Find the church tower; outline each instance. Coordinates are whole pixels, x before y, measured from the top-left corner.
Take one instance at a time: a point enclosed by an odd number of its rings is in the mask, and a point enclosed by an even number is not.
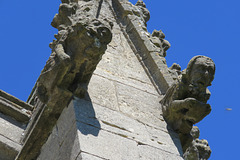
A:
[[[148,32],[146,24],[150,17],[149,13],[143,1],[140,0],[134,5],[127,0],[62,0],[59,9],[52,22],[52,26],[59,30],[50,46],[52,52],[35,85],[26,103],[2,91],[0,92],[1,126],[5,127],[5,131],[1,131],[0,138],[0,159],[13,160],[113,160],[160,160],[205,159],[209,158],[211,151],[206,140],[199,140],[199,129],[192,126],[211,112],[211,106],[207,103],[210,93],[207,88],[213,79],[215,66],[209,57],[197,56],[190,61],[187,69],[182,71],[180,66],[176,64],[168,68],[165,60],[166,52],[170,45],[162,31]]]

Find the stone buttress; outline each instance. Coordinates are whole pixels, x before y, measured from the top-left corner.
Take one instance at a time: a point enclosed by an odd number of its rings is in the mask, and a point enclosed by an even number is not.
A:
[[[27,109],[20,109],[23,117],[17,120],[21,124],[16,130],[20,130],[16,138],[10,138],[17,146],[11,159],[22,160],[108,160],[120,160],[127,159],[131,160],[166,159],[182,160],[184,155],[182,147],[181,134],[166,122],[168,116],[162,110],[163,103],[159,103],[163,99],[167,99],[166,94],[169,88],[177,83],[181,74],[178,64],[168,69],[165,58],[166,52],[170,45],[162,31],[154,31],[151,35],[147,30],[146,26],[150,15],[144,3],[140,0],[134,5],[126,0],[62,0],[59,10],[52,22],[52,26],[58,29],[58,34],[54,35],[56,39],[50,45],[52,52],[28,99]]]

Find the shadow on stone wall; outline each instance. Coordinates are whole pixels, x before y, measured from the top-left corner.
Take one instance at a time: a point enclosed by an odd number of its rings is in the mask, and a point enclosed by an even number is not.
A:
[[[86,99],[82,99],[75,97],[74,98],[74,107],[76,116],[77,124],[77,128],[82,134],[86,135],[90,134],[94,136],[98,136],[101,126],[96,116],[93,106],[92,102],[88,94],[86,95]]]
[[[174,131],[171,127],[171,125],[170,127],[167,123],[167,128],[168,132],[171,137],[171,138],[173,141],[181,157],[182,156],[183,158],[183,152],[182,147],[178,134],[175,132]]]
[[[6,121],[22,129],[26,129],[26,124],[21,123],[17,121],[12,118],[1,113],[0,114],[0,118],[1,118]]]
[[[61,146],[60,151],[57,156],[57,159],[62,160],[67,160],[76,159],[78,157],[80,150],[80,144],[78,140],[77,127],[76,125],[73,125],[72,129],[70,130]]]

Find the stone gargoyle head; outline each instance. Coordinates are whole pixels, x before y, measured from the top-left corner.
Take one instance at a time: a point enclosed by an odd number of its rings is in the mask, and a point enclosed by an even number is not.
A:
[[[210,96],[210,93],[207,87],[210,86],[214,78],[215,70],[215,65],[212,59],[208,57],[204,56],[194,56],[190,61],[186,69],[182,73],[179,77],[179,79],[176,84],[172,85],[167,91],[164,97],[160,102],[162,106],[163,116],[168,124],[174,131],[178,133],[182,146],[184,153],[190,144],[191,145],[193,138],[190,133],[194,123],[195,124],[200,121],[211,112],[211,106],[207,102]]]
[[[207,88],[209,86],[211,86],[211,82],[213,81],[215,72],[215,65],[212,59],[208,57],[204,56],[194,56],[190,61],[186,69],[186,70],[183,71],[182,78],[182,82],[186,84],[184,85],[188,85],[189,95],[197,99],[198,100],[206,103],[210,96],[210,93]]]
[[[166,120],[171,127],[177,132],[183,134],[187,134],[190,132],[193,125],[194,124],[200,121],[206,116],[210,113],[211,109],[210,105],[206,103],[210,96],[210,93],[207,87],[210,86],[214,78],[215,70],[215,65],[212,59],[208,57],[204,56],[194,56],[190,61],[186,69],[182,73],[181,77],[177,83],[169,88],[164,98],[160,102],[162,105],[163,111],[163,115]]]

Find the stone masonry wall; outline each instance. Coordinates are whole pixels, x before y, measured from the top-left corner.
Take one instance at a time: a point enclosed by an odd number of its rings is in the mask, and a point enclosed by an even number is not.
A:
[[[21,149],[22,147],[21,140],[23,136],[25,128],[26,128],[26,124],[29,120],[31,111],[32,110],[32,106],[26,103],[7,93],[1,90],[0,91],[0,160],[10,160],[15,159],[16,156]]]
[[[153,159],[182,159],[182,148],[177,134],[172,130],[167,128],[167,125],[163,118],[159,102],[162,97],[156,89],[149,76],[146,72],[146,66],[142,65],[131,47],[127,38],[122,31],[121,25],[117,22],[111,9],[109,1],[103,1],[100,16],[109,18],[113,23],[113,37],[106,51],[96,69],[89,83],[87,95],[82,99],[75,97],[66,109],[65,108],[46,143],[42,148],[41,153],[37,160],[64,160],[68,159],[73,160],[89,160],[110,159],[114,160],[127,159],[136,159],[140,160]]]
[[[196,56],[191,59],[186,69],[182,71],[180,66],[176,64],[168,68],[165,61],[166,52],[170,45],[162,31],[154,30],[151,35],[147,30],[147,25],[150,15],[144,2],[140,0],[134,5],[127,0],[61,0],[59,11],[53,19],[52,26],[59,30],[50,46],[52,52],[33,89],[26,103],[0,90],[0,159],[9,160],[89,160],[143,160],[154,159],[158,160],[209,159],[211,152],[207,140],[199,140],[199,129],[193,125],[201,120],[210,113],[211,107],[207,102],[210,96],[208,88],[214,78],[215,64],[211,58],[204,56]]]

